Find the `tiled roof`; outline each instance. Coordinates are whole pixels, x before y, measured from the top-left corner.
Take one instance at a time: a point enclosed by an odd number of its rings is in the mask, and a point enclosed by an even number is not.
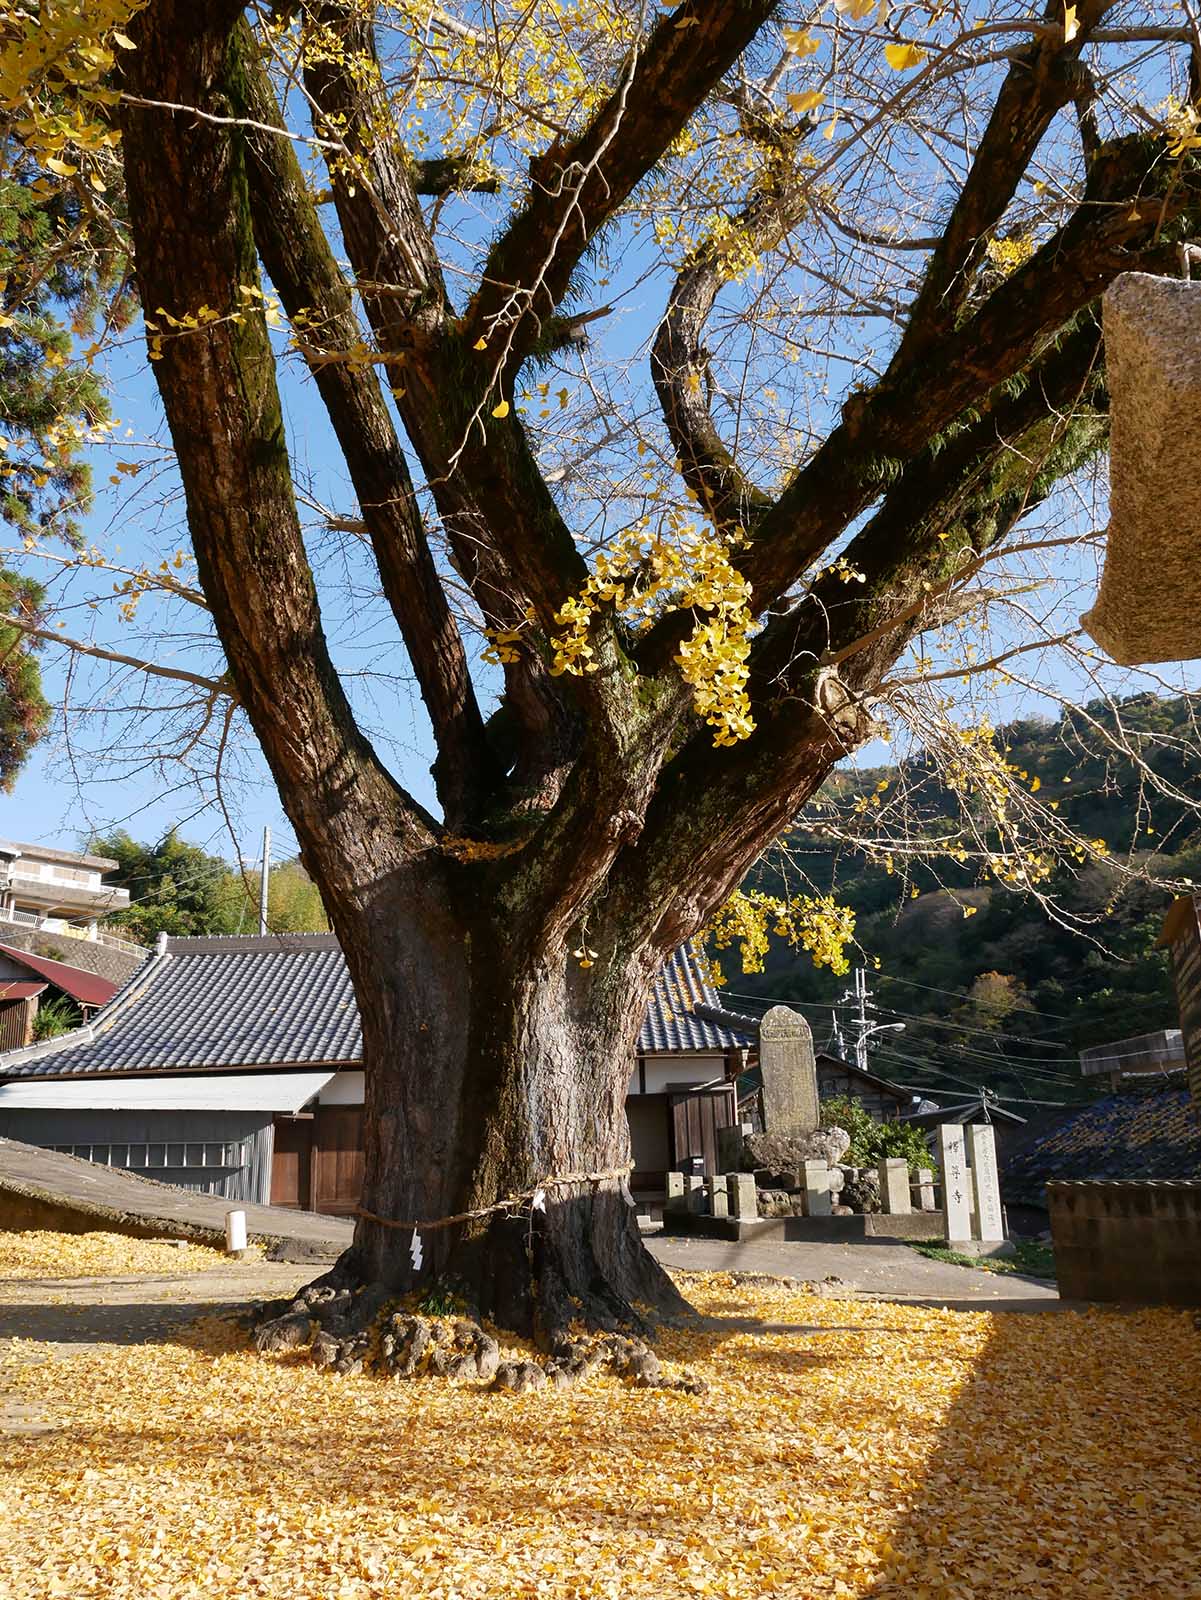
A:
[[[718,994],[700,968],[694,951],[686,945],[679,948],[668,960],[655,980],[654,989],[638,1039],[637,1050],[639,1055],[661,1052],[690,1051],[722,1051],[753,1046],[755,1035],[693,1016],[693,1007],[698,1004],[719,1008]]]
[[[1047,1134],[1015,1155],[1005,1166],[1002,1179],[1003,1197],[1009,1202],[1045,1205],[1044,1183],[1049,1179],[1201,1179],[1201,1113],[1184,1087],[1131,1088],[1097,1101],[1056,1124]]]
[[[145,962],[91,1024],[51,1041],[0,1055],[0,1079],[91,1076],[118,1073],[242,1068],[252,1066],[354,1065],[362,1059],[359,1020],[346,963],[332,934],[171,938]],[[662,1051],[722,1051],[752,1042],[733,1031],[693,1017],[692,1005],[717,998],[689,950],[677,951],[658,978],[639,1040],[638,1053]]]
[[[100,1007],[107,1004],[116,994],[118,986],[110,980],[91,972],[60,961],[36,955],[28,951],[0,943],[0,954],[43,978],[84,1005]]]
[[[359,1019],[343,955],[330,935],[283,935],[260,938],[171,938],[140,967],[112,1002],[88,1026],[53,1041],[0,1057],[0,1077],[68,1077],[127,1072],[321,1064],[353,1065],[361,1058]]]

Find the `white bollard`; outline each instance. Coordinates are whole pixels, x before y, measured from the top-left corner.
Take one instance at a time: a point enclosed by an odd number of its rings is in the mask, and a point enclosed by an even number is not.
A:
[[[246,1213],[242,1210],[230,1210],[226,1215],[226,1251],[230,1254],[239,1254],[247,1250],[247,1234]]]

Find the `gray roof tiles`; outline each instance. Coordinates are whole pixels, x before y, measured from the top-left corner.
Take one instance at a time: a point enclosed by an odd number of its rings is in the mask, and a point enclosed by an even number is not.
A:
[[[126,1073],[316,1065],[354,1066],[361,1061],[360,1025],[351,984],[341,951],[332,935],[272,935],[170,939],[140,966],[126,985],[89,1025],[53,1041],[0,1055],[0,1078],[93,1076]],[[659,976],[638,1041],[638,1054],[668,1051],[720,1051],[749,1044],[751,1039],[691,1015],[695,1002],[714,1004],[715,992],[701,972],[694,953],[685,947],[672,956]]]
[[[675,951],[657,975],[651,1000],[639,1036],[637,1051],[642,1054],[670,1051],[720,1051],[751,1046],[755,1041],[754,1034],[696,1017],[692,1008],[698,1004],[719,1010],[717,993],[701,968],[694,950],[686,944]]]

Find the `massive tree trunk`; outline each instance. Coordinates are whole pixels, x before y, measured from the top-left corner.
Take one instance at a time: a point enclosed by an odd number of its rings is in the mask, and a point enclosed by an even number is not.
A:
[[[389,1006],[366,1009],[363,1024],[366,1071],[366,1179],[351,1266],[360,1279],[404,1290],[436,1281],[503,1326],[548,1336],[578,1317],[601,1326],[637,1321],[648,1307],[678,1307],[672,1285],[641,1242],[628,1183],[630,1156],[625,1101],[647,984],[619,962],[600,970],[533,955],[525,938],[504,939],[496,929],[446,927],[417,954],[421,972],[393,950],[348,950],[364,994],[393,997]],[[413,1232],[421,1237],[422,1270],[413,1269]],[[475,1211],[484,1215],[442,1227],[443,1219]]]
[[[383,943],[343,936],[362,1005],[367,1088],[365,1184],[355,1243],[343,1269],[359,1281],[402,1291],[437,1284],[503,1325],[548,1337],[576,1317],[603,1327],[638,1322],[649,1310],[679,1307],[671,1282],[642,1245],[629,1189],[630,1154],[625,1099],[648,988],[646,967],[627,960],[584,969],[560,951],[539,955],[537,939],[497,929],[487,917],[414,928],[411,904],[396,907],[395,934]],[[421,1268],[414,1267],[413,1234],[420,1236]],[[466,1213],[484,1213],[446,1226],[444,1220]]]

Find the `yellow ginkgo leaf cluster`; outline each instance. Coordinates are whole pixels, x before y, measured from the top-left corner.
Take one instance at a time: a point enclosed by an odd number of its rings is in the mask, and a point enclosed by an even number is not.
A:
[[[644,517],[597,557],[594,570],[577,596],[569,598],[553,617],[561,632],[552,638],[552,674],[580,675],[598,670],[589,634],[601,606],[609,605],[641,630],[667,609],[701,613],[692,633],[679,647],[675,662],[693,690],[693,707],[715,731],[714,744],[720,747],[750,736],[755,727],[746,688],[753,617],[749,609],[750,587],[731,564],[729,544],[673,511],[666,516],[661,530],[653,533]]]
[[[738,889],[717,909],[704,931],[704,938],[718,951],[727,949],[737,941],[743,972],[762,972],[773,935],[808,952],[815,966],[826,967],[838,975],[849,970],[847,948],[855,933],[855,914],[849,907],[838,904],[831,895],[815,896],[801,895],[785,900],[759,891]],[[709,975],[719,987],[726,981],[716,962],[709,962]]]

